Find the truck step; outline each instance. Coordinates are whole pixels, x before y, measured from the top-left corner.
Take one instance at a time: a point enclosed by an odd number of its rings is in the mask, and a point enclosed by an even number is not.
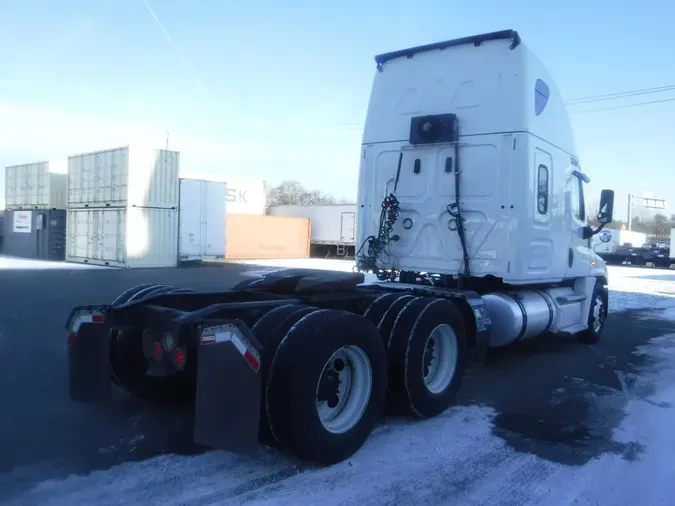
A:
[[[559,334],[568,335],[574,335],[587,329],[589,325],[585,324],[581,323],[582,324],[578,324],[572,325],[563,329],[559,331]]]
[[[586,295],[580,294],[582,295],[578,295],[574,295],[560,296],[556,298],[557,302],[561,304],[567,304],[581,302],[586,300]]]

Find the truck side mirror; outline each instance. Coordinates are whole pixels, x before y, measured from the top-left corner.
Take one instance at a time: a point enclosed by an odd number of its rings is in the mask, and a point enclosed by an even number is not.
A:
[[[613,214],[614,194],[614,190],[605,189],[601,191],[601,194],[598,217],[598,222],[601,224],[610,224],[613,220]]]

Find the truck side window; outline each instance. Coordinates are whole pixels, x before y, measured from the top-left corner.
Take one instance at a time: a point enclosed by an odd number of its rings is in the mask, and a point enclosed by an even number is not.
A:
[[[537,201],[537,207],[539,214],[546,214],[548,210],[548,197],[549,193],[548,188],[548,169],[544,164],[540,164],[538,168],[538,178]]]
[[[570,199],[572,208],[572,212],[576,219],[583,222],[585,219],[585,209],[583,189],[583,182],[579,179],[575,177],[570,182]]]
[[[580,221],[584,221],[586,217],[585,216],[585,204],[583,188],[583,181],[579,180],[577,181],[578,189],[578,211],[576,215]]]

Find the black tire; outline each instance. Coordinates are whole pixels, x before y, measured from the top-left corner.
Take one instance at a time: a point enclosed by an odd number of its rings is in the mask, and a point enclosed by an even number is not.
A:
[[[382,318],[390,307],[397,299],[401,297],[401,294],[397,293],[388,293],[390,294],[385,294],[378,297],[371,303],[364,313],[364,317],[374,325],[377,326],[380,322]]]
[[[386,353],[377,329],[366,319],[358,315],[341,311],[324,309],[315,311],[303,318],[291,328],[282,341],[271,365],[267,387],[267,401],[266,410],[274,436],[283,448],[302,459],[322,465],[330,465],[344,460],[356,452],[367,440],[382,412],[386,396],[387,378]],[[371,375],[371,389],[362,414],[354,424],[342,433],[331,432],[322,424],[317,406],[317,390],[324,373],[324,367],[336,351],[349,347],[368,359]]]
[[[155,286],[161,286],[154,284],[141,284],[133,287],[125,291],[121,294],[112,302],[112,306],[118,306],[126,303],[130,300],[138,293],[150,287]]]
[[[466,329],[459,311],[452,301],[430,297],[419,297],[407,303],[399,313],[392,330],[388,348],[390,386],[389,390],[392,404],[396,411],[411,413],[420,418],[430,418],[440,414],[452,405],[462,380],[467,361]],[[442,325],[445,326],[445,330],[455,351],[451,355],[455,366],[448,369],[446,380],[436,389],[425,384],[425,372],[429,370],[426,360],[428,353],[427,345],[433,330]],[[442,345],[438,342],[433,342],[437,347]]]
[[[290,304],[277,307],[270,311],[260,318],[252,328],[253,333],[258,341],[263,345],[262,358],[262,379],[263,391],[261,397],[261,408],[259,434],[259,439],[262,443],[273,446],[278,444],[271,431],[266,412],[267,401],[266,396],[266,386],[270,367],[280,343],[291,327],[303,317],[318,309],[309,306],[297,304]]]
[[[413,295],[402,295],[392,303],[380,321],[377,326],[379,332],[383,339],[386,348],[388,346],[389,341],[394,324],[400,312],[406,305],[417,297]]]
[[[597,282],[594,288],[589,314],[588,323],[588,328],[584,331],[578,334],[578,340],[585,344],[595,344],[599,341],[604,330],[606,320],[608,312],[608,290],[602,283]],[[596,327],[596,307],[601,304],[598,314],[599,318],[599,325]]]
[[[248,279],[246,279],[236,284],[232,289],[235,290],[243,290],[248,288],[255,284],[263,279],[263,277],[255,276],[257,277],[252,277]]]

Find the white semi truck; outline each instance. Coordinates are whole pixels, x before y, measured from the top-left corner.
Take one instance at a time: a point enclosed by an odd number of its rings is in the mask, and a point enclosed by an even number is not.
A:
[[[546,68],[523,44],[517,32],[508,30],[418,47],[376,56],[377,65],[361,148],[357,212],[358,273],[340,273],[293,269],[274,272],[218,293],[202,293],[164,285],[144,285],[129,289],[109,305],[74,307],[67,322],[71,398],[91,402],[109,394],[111,381],[134,395],[155,399],[185,397],[194,403],[194,440],[203,445],[235,451],[250,451],[262,441],[318,464],[335,464],[361,448],[387,407],[420,419],[437,416],[452,405],[469,359],[481,360],[487,347],[499,347],[547,333],[573,335],[586,344],[599,341],[608,313],[607,268],[591,248],[591,237],[612,220],[613,191],[602,190],[600,228],[593,230],[587,224],[583,185],[590,180],[580,167],[565,106]],[[377,274],[378,282],[364,284],[364,271]]]

